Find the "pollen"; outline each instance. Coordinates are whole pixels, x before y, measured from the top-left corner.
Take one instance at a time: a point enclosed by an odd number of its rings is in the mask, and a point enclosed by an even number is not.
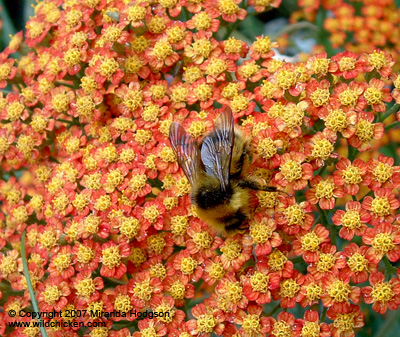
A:
[[[256,244],[262,244],[266,242],[272,237],[273,233],[274,232],[272,227],[265,222],[261,222],[259,223],[255,223],[250,226],[250,235]]]
[[[285,107],[283,113],[282,118],[284,122],[288,128],[294,128],[299,127],[303,124],[303,120],[305,115],[304,110],[301,109],[297,107],[289,106],[291,107]]]
[[[246,335],[253,336],[253,335],[257,335],[260,333],[261,329],[260,323],[260,319],[259,315],[252,314],[248,314],[243,320],[242,327]]]
[[[313,72],[317,75],[322,75],[327,74],[327,73],[329,69],[330,61],[329,59],[325,59],[317,58],[311,65],[310,67]]]
[[[11,66],[9,64],[5,63],[4,62],[1,66],[0,64],[0,80],[6,80],[10,74],[11,72]]]
[[[231,103],[231,107],[233,112],[236,113],[243,111],[244,111],[248,108],[250,101],[247,97],[241,94],[237,94],[239,95],[235,95]]]
[[[181,269],[182,273],[186,275],[190,275],[193,274],[198,265],[198,263],[196,260],[189,256],[190,257],[182,258],[181,263]]]
[[[312,103],[315,107],[319,107],[327,105],[329,101],[330,94],[329,89],[325,89],[317,88],[310,96]]]
[[[2,274],[9,275],[17,271],[18,271],[17,261],[11,256],[5,256],[2,260],[0,266],[0,270]]]
[[[58,271],[60,272],[67,269],[71,264],[71,254],[67,253],[63,254],[58,254],[54,260],[54,264],[55,264]]]
[[[71,155],[79,151],[80,147],[80,139],[77,137],[71,137],[67,139],[65,143],[65,148],[68,154]]]
[[[90,118],[92,116],[93,112],[95,109],[95,104],[93,100],[90,96],[84,96],[77,98],[76,105],[77,103],[77,113],[81,116],[86,118]]]
[[[167,197],[163,200],[163,204],[168,211],[171,211],[173,208],[178,206],[179,205],[177,197]]]
[[[118,294],[120,295],[117,295],[114,301],[114,307],[116,311],[121,312],[127,313],[133,309],[130,299],[128,295]]]
[[[291,279],[285,279],[281,284],[280,291],[280,295],[284,298],[294,298],[298,292],[299,292],[301,287],[300,286],[295,280]]]
[[[53,305],[59,300],[62,295],[61,291],[58,289],[57,285],[48,285],[44,291],[43,292],[44,300],[47,304],[52,305]]]
[[[212,45],[210,41],[206,39],[199,39],[193,43],[192,46],[194,51],[197,55],[201,55],[202,57],[207,58],[210,54],[212,50]]]
[[[293,182],[297,180],[301,179],[302,175],[303,175],[303,171],[300,163],[293,160],[289,160],[280,167],[280,169],[285,178],[288,182]]]
[[[65,12],[66,13],[65,18],[66,23],[71,27],[74,27],[78,25],[83,16],[83,15],[82,11],[75,9],[70,8],[70,10]]]
[[[334,150],[334,147],[332,143],[327,139],[323,138],[315,142],[314,145],[312,152],[312,156],[315,158],[320,158],[323,160],[327,160],[331,155]]]
[[[70,40],[72,45],[76,47],[82,47],[87,39],[88,37],[89,36],[85,33],[81,31],[82,32],[76,32],[71,36],[71,40]]]
[[[310,283],[310,284],[306,286],[306,298],[310,301],[315,301],[319,300],[321,296],[324,292],[323,288],[319,285],[315,283]]]
[[[43,196],[39,194],[36,194],[32,196],[32,198],[29,203],[29,207],[31,207],[33,208],[35,212],[39,212],[43,207],[44,203],[44,198]]]
[[[172,297],[176,300],[181,300],[185,298],[185,294],[186,290],[185,291],[185,286],[180,280],[176,280],[171,286],[169,290],[170,293]]]
[[[134,22],[140,21],[144,19],[146,14],[146,8],[137,4],[136,4],[132,6],[128,6],[128,20]]]
[[[221,12],[222,13],[228,15],[232,15],[238,12],[239,10],[239,6],[232,0],[220,0],[218,1],[219,5],[219,9]]]
[[[149,130],[144,130],[140,129],[136,131],[135,137],[135,141],[137,141],[140,145],[144,146],[147,143],[152,139],[152,132]]]
[[[351,165],[350,165],[342,172],[342,176],[344,179],[346,184],[359,184],[362,180],[361,172],[360,171],[358,167]]]
[[[213,240],[212,236],[207,232],[206,231],[203,231],[196,233],[193,238],[193,240],[196,245],[199,249],[207,249],[211,247]]]
[[[206,131],[207,130],[204,121],[193,121],[188,129],[188,132],[191,136],[196,138],[202,136]]]
[[[234,83],[229,83],[222,91],[222,93],[221,93],[224,98],[231,100],[237,95],[239,94],[239,90],[237,85]]]
[[[112,144],[108,144],[110,145],[106,147],[101,151],[101,155],[103,159],[110,163],[115,162],[118,160],[118,154],[116,149],[114,145]]]
[[[331,110],[325,120],[325,123],[326,127],[336,132],[341,132],[346,129],[349,125],[345,112],[341,109],[336,109],[338,110]]]
[[[150,276],[153,278],[159,278],[160,280],[164,280],[167,275],[167,271],[165,267],[162,263],[157,263],[153,265],[152,265],[150,269]]]
[[[185,70],[184,73],[183,78],[185,82],[191,84],[198,80],[203,76],[203,72],[199,66],[193,65],[194,66],[190,66],[183,69]]]
[[[149,280],[145,280],[141,282],[137,282],[135,286],[133,291],[135,296],[142,300],[147,301],[148,301],[151,299],[153,291],[154,291],[154,287],[150,285],[150,281]]]
[[[335,301],[333,302],[341,303],[347,301],[348,301],[350,293],[351,293],[351,289],[349,284],[344,282],[340,280],[336,280],[327,288],[327,292],[329,295]]]
[[[30,124],[35,132],[42,133],[45,129],[47,127],[48,121],[46,118],[41,115],[37,114],[36,114],[32,116],[32,120],[30,123]]]
[[[100,68],[100,74],[108,79],[111,79],[112,75],[116,72],[119,67],[119,65],[117,61],[113,59],[109,58],[111,59],[106,59],[102,61]]]
[[[97,83],[95,79],[91,77],[87,76],[86,76],[81,79],[81,83],[80,85],[85,93],[87,94],[91,94],[97,87]]]
[[[151,206],[146,206],[143,213],[143,217],[148,221],[151,223],[156,223],[160,214],[160,213],[156,205],[149,205]]]
[[[362,254],[358,253],[355,253],[349,257],[347,261],[347,264],[352,272],[358,273],[363,271],[367,270],[368,265],[368,261]]]
[[[279,271],[283,270],[288,259],[281,251],[275,249],[272,252],[269,256],[268,264],[271,269],[272,272]]]
[[[239,40],[234,37],[229,37],[227,41],[226,39],[225,42],[224,49],[226,53],[231,54],[236,54],[241,52],[242,50],[242,41]]]
[[[209,273],[210,277],[214,279],[219,280],[223,278],[226,272],[223,266],[220,262],[212,262],[211,267],[210,265]]]
[[[335,186],[335,184],[331,181],[321,181],[316,187],[316,194],[315,194],[318,199],[324,198],[329,199],[333,197],[333,193]]]
[[[19,119],[22,115],[25,109],[25,106],[19,102],[17,101],[13,101],[7,108],[7,119],[8,119],[13,122]]]
[[[342,216],[341,221],[344,227],[348,228],[352,230],[360,228],[362,224],[359,212],[352,210],[348,210],[350,211],[346,211],[344,215]]]
[[[330,270],[334,265],[337,259],[333,254],[327,253],[329,254],[320,253],[319,255],[319,259],[317,263],[317,270],[320,272],[324,273]]]
[[[372,173],[375,180],[381,183],[384,183],[390,179],[393,173],[393,168],[390,166],[384,163],[380,162],[373,170]]]
[[[356,131],[355,133],[358,138],[363,142],[367,142],[372,140],[374,135],[374,124],[364,119],[360,119],[356,125]]]
[[[17,224],[21,224],[27,221],[28,219],[28,214],[27,210],[25,206],[21,205],[13,210],[12,213],[13,217]]]
[[[171,147],[167,146],[166,146],[161,150],[160,155],[161,159],[166,162],[172,163],[176,162],[177,159],[175,153]]]
[[[154,34],[158,34],[162,33],[165,29],[166,27],[166,23],[164,18],[163,17],[153,16],[148,24],[148,28],[150,32]]]
[[[133,217],[122,217],[120,223],[119,229],[121,234],[131,240],[136,237],[139,231],[140,227],[140,225],[139,220]]]
[[[81,59],[81,52],[79,49],[75,48],[71,48],[71,49],[66,50],[64,56],[64,60],[69,68],[79,64]]]
[[[372,287],[371,295],[375,303],[376,302],[380,302],[384,304],[392,300],[393,296],[394,298],[394,293],[392,287],[389,283],[381,282],[376,284]]]
[[[23,134],[19,136],[17,143],[17,148],[24,156],[25,157],[29,157],[31,153],[35,146],[35,145],[34,141],[32,137],[28,135],[23,135]]]
[[[373,240],[372,245],[379,253],[384,255],[395,248],[395,244],[393,243],[393,239],[391,235],[387,233],[378,233]]]
[[[373,53],[368,55],[368,59],[370,63],[374,68],[379,70],[380,69],[386,65],[385,55],[384,55],[382,51],[378,51],[374,50]]]
[[[76,257],[78,262],[86,264],[91,262],[95,256],[95,252],[91,248],[81,244],[79,247]]]
[[[84,229],[87,233],[92,234],[96,234],[100,225],[101,220],[100,219],[99,217],[92,215],[90,215],[85,219],[84,224]]]
[[[111,26],[107,27],[102,35],[102,37],[103,39],[112,43],[116,42],[120,37],[122,33],[122,30],[119,28],[115,26]]]
[[[375,215],[383,217],[389,215],[390,215],[390,211],[391,209],[389,200],[385,197],[377,197],[371,201],[371,210]]]
[[[117,246],[112,246],[110,247],[102,250],[102,258],[101,258],[103,265],[111,269],[116,267],[120,265],[121,261],[121,257],[119,249]]]
[[[171,98],[172,101],[178,103],[182,102],[186,102],[189,91],[186,87],[182,86],[175,87],[177,88],[172,89]]]
[[[381,103],[383,98],[383,93],[381,90],[371,87],[365,90],[364,94],[363,94],[369,105],[372,105]]]
[[[163,251],[166,245],[166,242],[162,234],[163,233],[159,233],[151,236],[147,238],[147,242],[149,251],[153,251],[157,254],[161,254]]]
[[[338,314],[336,319],[334,320],[333,325],[339,332],[339,333],[348,331],[352,331],[355,326],[354,321],[354,315],[352,314]]]
[[[102,176],[101,173],[92,173],[94,174],[87,175],[83,177],[84,182],[84,186],[89,189],[96,190],[100,189],[102,187],[101,180]]]
[[[138,267],[139,266],[146,261],[147,261],[147,257],[146,253],[144,249],[137,247],[133,247],[131,253],[129,256],[129,259],[132,263]]]
[[[213,95],[213,88],[209,85],[205,83],[203,83],[194,88],[194,93],[197,98],[201,101],[206,101],[210,99]]]
[[[221,59],[216,58],[212,58],[206,69],[206,74],[213,76],[217,76],[223,73],[227,69],[227,65],[225,61]]]
[[[284,210],[284,214],[286,217],[289,226],[296,225],[301,225],[304,223],[305,217],[305,212],[303,208],[299,205],[295,204],[288,207]]]
[[[255,39],[257,40],[253,43],[253,47],[255,51],[259,54],[264,54],[268,53],[271,49],[271,42],[268,36],[264,36],[266,37],[259,37]]]
[[[253,76],[259,72],[260,70],[260,66],[255,63],[247,63],[239,67],[238,72],[240,76],[245,78],[247,79]]]
[[[210,28],[212,23],[212,19],[208,13],[206,12],[200,12],[193,17],[193,20],[195,28],[199,31],[204,30],[206,30]]]
[[[262,139],[258,144],[257,149],[257,153],[263,157],[263,158],[267,159],[271,158],[277,153],[277,149],[273,141],[270,137],[269,137]]]
[[[281,70],[277,72],[276,77],[276,85],[284,90],[288,90],[292,87],[294,87],[297,82],[297,75],[291,70]]]
[[[171,230],[173,235],[177,236],[184,235],[189,225],[188,217],[187,216],[183,216],[177,215],[171,218]]]
[[[339,62],[339,67],[340,71],[349,71],[355,69],[356,63],[356,59],[349,57],[342,57]]]
[[[173,53],[173,49],[170,43],[166,40],[160,40],[155,43],[153,52],[157,59],[162,60],[164,60]]]
[[[227,260],[234,260],[240,256],[242,249],[242,247],[240,243],[236,240],[227,240],[226,239],[225,244],[221,249],[222,253],[229,259]]]
[[[217,324],[217,321],[215,317],[214,319],[214,316],[210,314],[202,314],[204,315],[200,315],[197,320],[197,330],[198,328],[200,334],[207,333],[212,333],[214,328]]]
[[[95,204],[94,207],[95,209],[100,211],[104,211],[108,210],[111,206],[112,204],[111,197],[108,195],[104,195],[102,196],[101,196],[97,199]]]
[[[320,239],[319,238],[315,232],[311,232],[306,234],[301,238],[302,249],[305,251],[309,251],[314,252],[318,251],[320,243]]]
[[[348,89],[345,90],[338,95],[338,99],[341,104],[342,105],[348,107],[352,107],[356,106],[358,100],[358,96],[357,92],[348,88]]]
[[[271,332],[271,335],[275,336],[284,337],[291,337],[293,336],[292,332],[292,328],[290,325],[290,324],[283,320],[278,320],[273,326],[273,328]]]
[[[177,43],[178,43],[184,39],[185,37],[185,31],[181,28],[178,26],[173,26],[169,28],[168,28],[166,32],[166,33],[168,37],[168,42],[172,44]]]
[[[55,198],[54,197],[53,203],[54,207],[57,211],[61,212],[65,210],[69,204],[69,199],[65,193],[61,193],[60,195]]]
[[[166,303],[164,303],[154,308],[154,312],[159,313],[159,315],[158,320],[164,323],[168,324],[172,322],[174,318],[175,310],[170,308]]]
[[[137,192],[144,188],[146,186],[147,180],[147,176],[144,174],[134,174],[129,182],[129,186],[132,191]]]
[[[254,291],[256,291],[262,293],[266,293],[268,290],[269,280],[269,276],[262,273],[258,271],[255,271],[253,275],[250,278],[250,283]]]

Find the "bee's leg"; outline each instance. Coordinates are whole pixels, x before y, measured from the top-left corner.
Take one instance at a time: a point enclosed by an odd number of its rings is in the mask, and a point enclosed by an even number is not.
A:
[[[256,181],[251,179],[244,179],[246,180],[241,180],[238,182],[238,186],[245,188],[248,188],[254,190],[258,190],[272,192],[276,192],[277,190],[277,188],[273,186],[269,186],[263,185]]]

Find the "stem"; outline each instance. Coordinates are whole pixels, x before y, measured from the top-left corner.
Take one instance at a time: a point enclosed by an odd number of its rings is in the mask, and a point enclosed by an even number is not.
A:
[[[321,215],[322,224],[327,227],[329,226],[329,224],[327,216],[324,209],[323,211],[317,202],[316,206],[317,205],[318,210]]]
[[[350,145],[348,145],[348,158],[351,162],[352,161],[355,159],[359,152],[359,150],[355,148]]]
[[[384,121],[390,116],[398,110],[399,106],[399,104],[394,104],[388,111],[380,115],[379,121],[383,122]]]
[[[25,248],[25,244],[26,230],[25,230],[22,235],[21,248],[21,254],[23,265],[24,275],[26,279],[27,284],[33,308],[36,313],[39,313],[39,309],[38,305],[32,285],[30,277],[29,272],[26,256]],[[39,316],[37,319],[39,322],[39,326],[43,337],[47,337],[48,336],[46,331],[42,325],[43,325],[42,319]]]
[[[326,316],[328,308],[326,307],[324,307],[323,312],[322,312],[320,321],[323,322],[326,320]]]
[[[272,309],[269,313],[266,314],[267,317],[272,317],[281,307],[279,302],[276,307]]]
[[[389,130],[396,127],[400,126],[400,122],[398,121],[396,121],[390,124],[385,127],[385,131]]]

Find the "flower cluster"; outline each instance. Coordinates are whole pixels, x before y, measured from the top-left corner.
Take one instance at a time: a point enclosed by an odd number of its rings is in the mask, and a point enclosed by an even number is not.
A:
[[[0,289],[4,311],[0,312],[0,335],[4,335],[7,323],[17,320],[4,314],[10,310],[27,310],[36,300],[41,311],[61,310],[64,317],[42,318],[51,321],[105,323],[103,327],[48,329],[48,336],[132,336],[139,337],[182,336],[237,336],[350,337],[365,323],[360,303],[364,302],[381,315],[400,306],[400,270],[396,270],[400,256],[399,197],[393,192],[400,187],[400,169],[392,158],[376,152],[385,133],[398,132],[399,125],[400,77],[393,71],[394,61],[388,52],[376,49],[360,55],[347,51],[328,58],[326,53],[315,54],[305,62],[293,64],[275,59],[273,48],[278,46],[266,36],[257,36],[251,46],[229,34],[233,25],[250,13],[278,6],[280,1],[187,0],[131,1],[118,0],[45,1],[36,3],[35,14],[26,25],[25,37],[17,33],[1,54],[0,85],[4,90],[0,100],[0,172]],[[253,151],[251,173],[283,192],[253,192],[254,212],[246,228],[226,237],[217,234],[197,216],[190,200],[190,185],[179,165],[168,138],[171,123],[178,120],[193,137],[202,137],[213,128],[214,121],[226,106],[232,110],[236,123],[249,137]],[[128,313],[149,310],[168,314],[150,319],[129,315],[125,318],[100,316],[71,317],[65,314],[75,310]],[[10,333],[14,336],[35,336],[39,331],[16,326]],[[35,299],[28,293],[28,283],[33,287]],[[30,277],[22,271],[25,260]]]
[[[388,52],[396,59],[398,59],[400,52],[399,44],[398,43],[400,32],[399,26],[400,22],[400,9],[392,0],[374,1],[369,0],[349,1],[340,0],[326,1],[310,1],[298,0],[299,9],[295,12],[291,13],[291,21],[296,22],[302,20],[319,24],[329,34],[326,34],[327,41],[318,41],[325,46],[330,42],[331,47],[335,49],[343,48],[348,51],[358,53],[369,52],[375,48],[379,48]]]

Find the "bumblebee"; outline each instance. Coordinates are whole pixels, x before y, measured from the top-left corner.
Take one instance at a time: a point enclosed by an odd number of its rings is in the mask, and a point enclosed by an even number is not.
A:
[[[250,197],[250,190],[259,190],[273,192],[277,191],[276,187],[261,184],[257,178],[249,174],[250,158],[250,141],[240,129],[234,126],[233,114],[230,109],[225,109],[215,121],[214,129],[202,139],[200,143],[189,135],[179,123],[173,122],[170,127],[169,138],[176,155],[179,164],[191,185],[191,202],[195,206],[197,215],[219,233],[226,234],[243,228],[251,214]]]

